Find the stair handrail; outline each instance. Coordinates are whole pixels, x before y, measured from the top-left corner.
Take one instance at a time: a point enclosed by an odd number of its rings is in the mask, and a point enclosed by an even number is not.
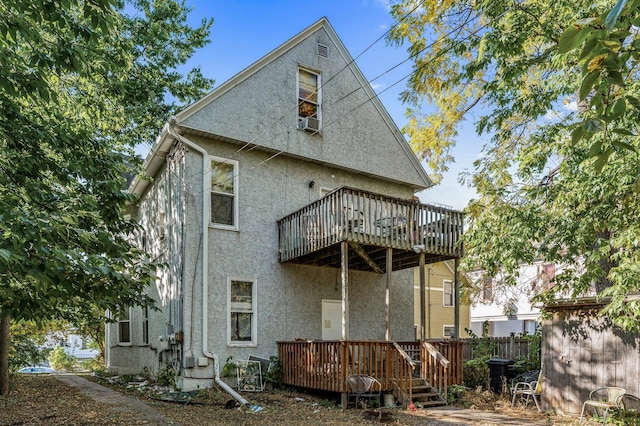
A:
[[[412,373],[415,369],[417,365],[413,360],[397,342],[392,342],[395,349],[400,356],[404,359],[405,363],[409,365],[411,372],[409,373],[408,384],[404,374],[401,378],[401,382],[400,389],[403,395],[408,394],[409,401],[412,401]],[[405,401],[402,401],[403,405],[405,405]]]
[[[432,372],[432,377],[425,377],[429,374],[426,370],[428,367],[425,359],[422,360],[421,371],[421,376],[429,380],[431,386],[437,385],[437,389],[444,401],[447,402],[448,380],[448,369],[451,362],[435,348],[431,343],[424,341],[422,345],[426,352],[442,366],[444,371],[443,374],[438,374],[438,371]],[[432,383],[435,381],[431,378],[435,378],[437,383]]]

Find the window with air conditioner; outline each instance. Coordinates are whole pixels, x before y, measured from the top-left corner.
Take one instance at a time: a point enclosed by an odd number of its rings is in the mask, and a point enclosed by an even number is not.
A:
[[[303,130],[316,133],[320,131],[321,123],[321,78],[320,74],[303,68],[298,68],[298,124],[300,129]]]

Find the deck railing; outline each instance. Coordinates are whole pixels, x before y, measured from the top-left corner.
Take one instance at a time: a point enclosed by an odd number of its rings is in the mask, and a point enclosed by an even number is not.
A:
[[[283,262],[324,248],[345,240],[366,244],[411,250],[416,246],[423,246],[426,252],[445,256],[462,257],[462,246],[458,244],[463,230],[463,213],[440,206],[424,204],[412,200],[400,199],[350,188],[343,187],[328,194],[322,198],[285,217],[278,222],[280,239],[280,258]]]
[[[342,393],[349,393],[347,379],[348,375],[368,375],[374,377],[380,381],[384,391],[390,391],[394,389],[394,384],[406,394],[410,394],[412,373],[416,366],[403,350],[393,342],[385,341],[296,341],[292,342],[278,342],[278,355],[283,371],[283,382],[288,385]]]

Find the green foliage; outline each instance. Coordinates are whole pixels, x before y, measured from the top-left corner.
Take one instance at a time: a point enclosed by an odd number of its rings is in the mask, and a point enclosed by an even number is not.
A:
[[[163,386],[169,387],[173,389],[176,389],[178,374],[179,376],[179,370],[174,366],[170,363],[166,363],[164,367],[158,372],[157,379],[157,383]]]
[[[123,215],[123,208],[134,199],[123,190],[126,174],[135,173],[134,166],[140,162],[131,156],[134,144],[148,143],[179,103],[188,102],[209,89],[211,83],[194,70],[186,78],[175,72],[195,51],[206,43],[211,21],[205,19],[199,27],[192,28],[186,23],[188,10],[175,0],[139,0],[123,3],[112,0],[87,1],[75,0],[56,5],[52,3],[6,1],[0,7],[0,103],[4,114],[0,127],[0,220],[0,297],[3,313],[17,319],[75,318],[90,314],[94,303],[102,313],[106,308],[114,311],[122,304],[136,305],[153,303],[142,291],[153,278],[156,270],[143,253],[135,248],[128,237],[137,226]]]
[[[478,337],[471,329],[465,329],[472,340],[470,343],[473,359],[465,362],[463,370],[463,383],[466,388],[475,388],[479,387],[489,389],[489,369],[488,362],[493,356],[496,347],[495,343],[487,339],[488,333],[488,322],[483,323],[483,333],[482,337]]]
[[[213,84],[195,68],[184,75],[178,71],[199,47],[206,45],[212,21],[208,19],[193,27],[187,21],[188,10],[180,0],[82,0],[29,2],[9,0],[0,3],[0,151],[0,316],[42,322],[52,318],[62,318],[78,324],[84,318],[102,321],[106,310],[116,312],[120,306],[154,305],[144,290],[154,281],[157,267],[132,241],[139,227],[124,214],[127,205],[136,199],[125,191],[126,177],[137,173],[141,161],[134,156],[135,145],[150,143],[173,112],[207,92]],[[5,392],[6,375],[0,371],[0,391]]]
[[[451,385],[447,387],[447,404],[450,405],[455,403],[463,398],[465,394],[467,389],[465,386],[457,385]]]
[[[98,356],[90,359],[84,360],[80,363],[80,368],[84,371],[90,371],[98,375],[107,370],[104,363],[104,359],[100,356]]]
[[[12,321],[10,325],[10,333],[12,337],[9,346],[9,368],[11,372],[15,372],[23,367],[37,365],[44,362],[47,359],[49,350],[40,349],[45,342],[45,337],[48,331],[60,331],[66,327],[66,324],[62,322],[51,322],[41,326],[31,321]]]
[[[103,359],[98,357],[99,358],[94,358],[93,362],[91,366],[87,365],[87,367],[95,376],[100,377],[108,377],[111,375],[105,365]]]
[[[389,39],[399,44],[407,43],[415,67],[403,97],[408,106],[409,121],[405,129],[414,150],[424,157],[437,175],[446,169],[461,121],[473,115],[478,134],[488,136],[473,170],[463,180],[476,189],[478,196],[466,209],[465,256],[461,269],[471,270],[480,267],[493,276],[503,277],[500,285],[513,285],[518,281],[521,264],[539,259],[565,266],[564,273],[556,277],[553,289],[539,296],[540,301],[552,301],[559,292],[575,297],[592,290],[609,303],[601,313],[626,330],[640,330],[640,302],[626,296],[640,290],[638,275],[640,228],[637,219],[640,206],[636,200],[640,191],[639,131],[640,111],[640,32],[640,0],[619,0],[615,3],[574,0],[512,2],[507,0],[422,2],[419,8],[414,0],[403,0],[392,7],[392,14],[398,22]]]
[[[541,370],[541,344],[542,330],[539,323],[533,335],[530,335],[526,333],[522,333],[520,337],[528,340],[528,355],[519,357],[515,360],[514,369],[519,373],[534,370]]]
[[[56,346],[50,353],[48,358],[50,364],[52,368],[58,371],[66,371],[70,372],[75,371],[78,367],[78,363],[76,358],[70,355],[66,354],[62,346]]]
[[[232,377],[236,375],[236,370],[237,364],[233,361],[233,357],[229,356],[226,360],[225,364],[223,365],[222,374],[221,372],[222,377]]]
[[[640,422],[640,414],[637,410],[633,409],[617,409],[611,413],[610,417],[608,417],[608,422],[616,426],[637,426]]]
[[[283,370],[282,365],[277,356],[270,356],[270,368],[268,372],[264,376],[265,382],[272,385],[273,389],[281,389],[284,387],[283,376]]]
[[[17,372],[21,367],[37,365],[45,361],[47,355],[46,351],[42,351],[36,340],[26,335],[14,336],[11,342],[9,350],[9,370],[13,373]]]

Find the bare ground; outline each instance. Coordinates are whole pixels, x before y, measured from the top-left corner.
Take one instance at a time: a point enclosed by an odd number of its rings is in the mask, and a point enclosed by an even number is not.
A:
[[[142,391],[117,385],[108,385],[113,389],[118,390],[133,398],[137,398],[161,413],[176,424],[187,425],[352,425],[379,423],[379,418],[369,410],[355,409],[341,410],[335,395],[309,394],[291,391],[270,391],[243,394],[251,401],[251,406],[224,408],[230,398],[218,389],[202,391],[188,403],[162,402],[151,390]],[[153,424],[129,412],[118,411],[113,405],[97,402],[52,376],[16,376],[13,380],[13,391],[8,397],[0,397],[0,425],[114,425]],[[478,410],[483,413],[498,413],[510,416],[516,424],[545,423],[551,425],[576,425],[576,418],[565,419],[520,407],[511,408],[507,400],[485,392],[470,393],[460,402],[464,407]],[[441,426],[461,424],[488,425],[505,424],[501,421],[463,420],[449,417],[427,410],[412,410],[398,409],[384,409],[387,422],[396,425],[414,425]]]

